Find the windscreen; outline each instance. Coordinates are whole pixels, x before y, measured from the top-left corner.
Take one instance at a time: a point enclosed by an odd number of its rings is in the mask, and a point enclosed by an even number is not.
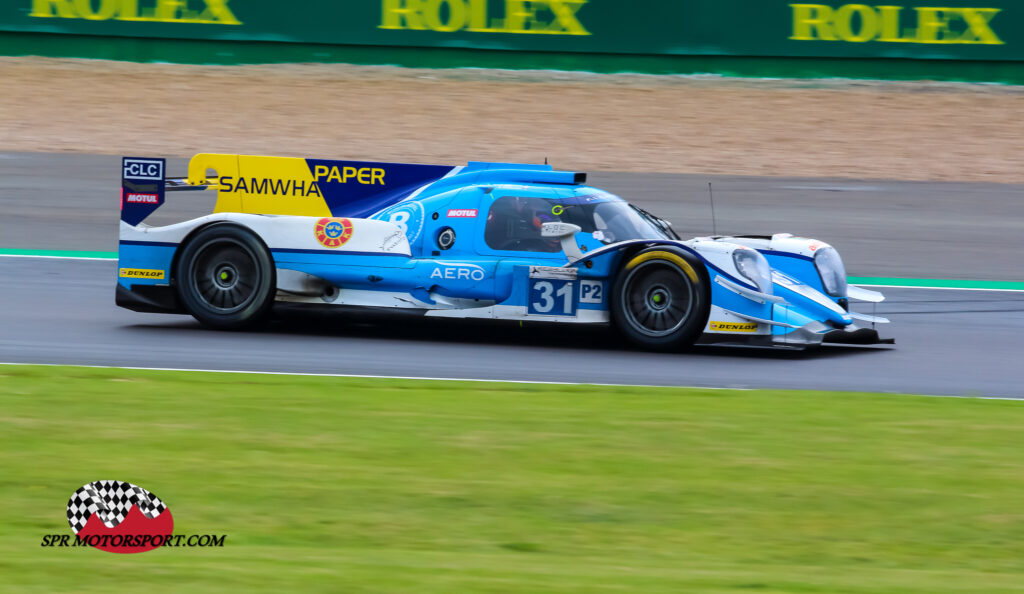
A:
[[[654,222],[633,208],[627,203],[609,194],[591,194],[546,200],[552,205],[551,213],[556,220],[578,225],[584,233],[589,233],[605,245],[626,240],[639,239],[670,239]]]
[[[588,234],[605,245],[631,239],[672,239],[658,225],[655,219],[611,194],[591,194],[558,198],[503,196],[496,199],[489,211],[485,231],[485,241],[493,249],[514,251],[557,252],[561,250],[559,239],[542,236],[542,224],[550,222],[564,222],[578,225],[583,233]]]

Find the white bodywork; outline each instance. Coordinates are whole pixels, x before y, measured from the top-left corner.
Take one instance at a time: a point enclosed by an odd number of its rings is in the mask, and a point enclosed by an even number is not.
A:
[[[219,213],[168,226],[152,227],[143,224],[133,227],[121,221],[120,240],[127,241],[163,242],[179,244],[194,230],[209,223],[221,221],[228,221],[242,225],[255,232],[270,249],[329,250],[318,241],[314,230],[320,217],[262,215],[234,213]],[[352,238],[332,251],[341,252],[384,253],[411,256],[410,246],[401,228],[393,223],[370,219],[348,218],[353,226]]]

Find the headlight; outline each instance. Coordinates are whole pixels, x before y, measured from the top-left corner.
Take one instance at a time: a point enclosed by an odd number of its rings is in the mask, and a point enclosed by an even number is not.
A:
[[[738,249],[733,252],[733,259],[737,269],[742,275],[755,284],[762,293],[772,294],[771,268],[764,256],[755,250],[751,249]]]
[[[814,261],[826,292],[833,297],[845,297],[847,293],[847,279],[844,265],[837,251],[832,246],[818,250],[815,255]]]

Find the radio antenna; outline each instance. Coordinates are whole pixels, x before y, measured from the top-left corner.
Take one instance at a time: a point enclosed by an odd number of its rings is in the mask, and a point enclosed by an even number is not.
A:
[[[710,204],[711,206],[712,221],[713,229],[713,235],[717,235],[717,231],[715,211],[713,199],[712,183],[709,180],[708,184]]]

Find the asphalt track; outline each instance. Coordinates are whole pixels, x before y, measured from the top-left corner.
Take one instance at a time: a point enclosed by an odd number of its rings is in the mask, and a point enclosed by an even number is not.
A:
[[[204,330],[189,317],[133,313],[113,306],[114,262],[32,258],[0,258],[0,362],[46,363],[596,383],[854,390],[1024,398],[1024,292],[884,288],[889,299],[874,312],[893,320],[885,332],[897,338],[897,347],[857,349],[831,347],[808,353],[706,348],[685,354],[652,354],[625,349],[612,334],[596,329],[448,323],[417,320],[368,320],[346,316],[287,315],[260,333],[226,333]],[[823,238],[841,249],[851,275],[955,278],[1018,281],[1024,222],[1024,186],[990,184],[955,184],[629,174],[592,174],[591,181],[671,219],[684,236],[710,232],[706,183],[713,181],[719,233],[788,231]],[[119,158],[115,156],[0,154],[0,248],[115,251]],[[179,203],[166,205],[158,215],[171,220],[208,213],[213,193],[190,193]],[[184,161],[171,161],[169,171],[184,171]]]

